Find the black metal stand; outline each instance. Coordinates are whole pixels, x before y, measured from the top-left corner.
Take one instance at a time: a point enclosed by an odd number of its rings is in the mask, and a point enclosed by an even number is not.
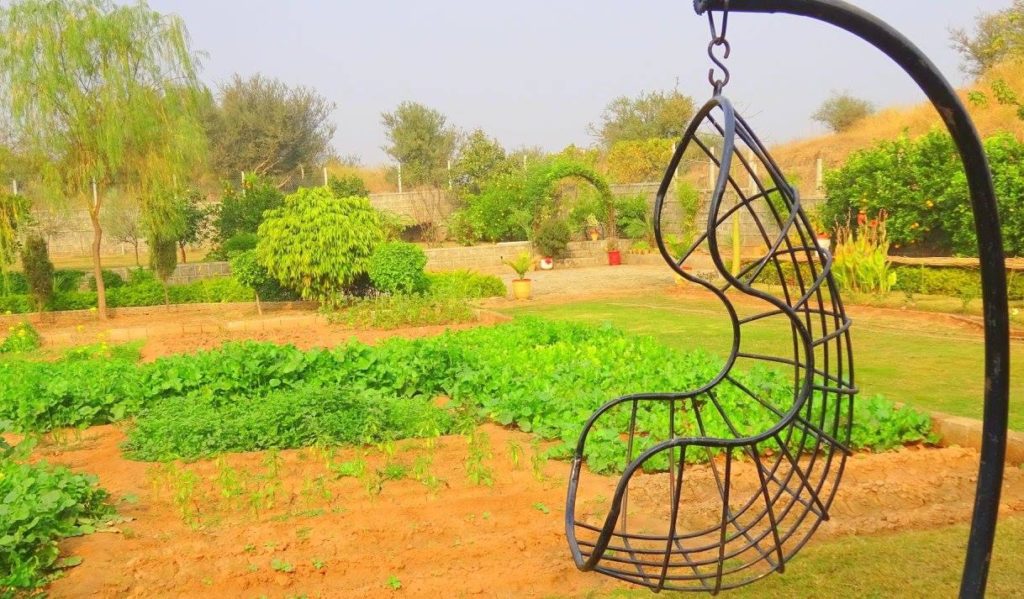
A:
[[[907,72],[926,94],[939,113],[955,142],[966,170],[978,242],[982,278],[985,333],[985,381],[983,438],[974,511],[960,593],[963,598],[984,596],[996,525],[1006,450],[1009,386],[1009,318],[1004,256],[994,191],[984,150],[976,130],[966,110],[953,89],[927,57],[899,32],[865,11],[841,0],[695,0],[694,4],[697,14],[727,9],[732,12],[767,13],[783,13],[811,18],[825,22],[850,32],[878,48]]]

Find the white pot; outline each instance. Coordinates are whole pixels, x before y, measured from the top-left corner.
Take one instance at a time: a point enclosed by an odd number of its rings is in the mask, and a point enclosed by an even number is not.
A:
[[[549,257],[544,257],[539,260],[539,265],[541,270],[549,270],[553,269],[554,263],[553,258]]]
[[[830,250],[831,242],[830,238],[824,237],[817,237],[817,243],[819,247],[825,250]]]

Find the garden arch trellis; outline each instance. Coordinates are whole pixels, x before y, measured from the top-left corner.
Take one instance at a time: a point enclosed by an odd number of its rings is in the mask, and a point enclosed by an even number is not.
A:
[[[556,184],[565,179],[573,177],[582,179],[589,183],[599,194],[607,212],[607,231],[610,238],[615,236],[615,221],[616,215],[614,197],[608,184],[604,178],[594,170],[583,164],[573,161],[557,160],[540,168],[531,174],[526,182],[525,189],[525,196],[540,202],[548,201],[554,196]],[[535,227],[540,223],[534,223]]]
[[[768,559],[775,547],[762,551],[758,545],[774,533],[777,546],[779,538],[764,475],[760,481],[768,507],[759,517],[770,520],[770,531],[754,538],[731,514],[728,485],[715,473],[722,499],[721,533],[718,545],[713,542],[700,549],[718,551],[717,559],[694,561],[697,550],[683,546],[675,531],[686,446],[703,443],[720,448],[730,446],[721,439],[693,438],[670,440],[632,460],[636,415],[639,400],[658,399],[672,401],[671,415],[675,413],[675,400],[695,400],[697,393],[621,397],[602,408],[585,426],[574,460],[567,501],[566,528],[574,559],[582,570],[596,570],[659,590],[667,587],[669,567],[690,568],[694,574],[670,580],[701,583],[682,590],[720,591],[727,558],[724,550],[730,525],[747,536],[760,562],[766,561],[779,572],[787,558],[780,549],[776,560]],[[816,19],[848,31],[878,48],[910,75],[931,101],[954,139],[966,171],[978,242],[982,276],[985,337],[983,437],[974,511],[960,591],[961,597],[980,597],[984,595],[996,524],[1006,448],[1009,382],[1009,322],[1004,254],[992,181],[982,144],[969,116],[954,90],[930,61],[900,33],[868,13],[841,0],[693,0],[697,14],[716,12],[723,15],[721,36],[716,32],[713,19],[710,55],[715,65],[725,68],[711,48],[724,46],[724,58],[730,49],[723,33],[729,12],[783,13]],[[577,485],[587,432],[601,414],[617,404],[633,404],[627,469],[616,491],[616,499],[601,527],[575,519]],[[664,549],[647,550],[629,546],[631,542],[652,540],[652,536],[628,532],[621,492],[636,469],[655,452],[668,448],[670,487],[675,485],[668,535],[653,536],[653,540],[666,543]],[[791,211],[784,221],[775,215],[783,229],[770,252],[782,247],[788,230],[806,220],[799,211],[799,199],[745,123],[719,95],[729,75],[717,80],[709,73],[716,97],[703,109],[683,142],[694,141],[699,120],[709,120],[729,144],[736,140],[754,151],[756,160],[768,169],[773,187],[741,198],[732,212],[751,207],[751,202],[776,194]],[[715,243],[715,213],[725,209],[720,205],[711,209],[707,238],[716,267],[732,287],[742,288],[741,276],[728,277]],[[720,202],[731,179],[728,147],[717,160],[722,168],[713,202]],[[831,285],[828,252],[818,252],[824,267],[812,286]],[[659,238],[662,254],[674,269],[679,269],[689,252],[680,257],[670,255]],[[588,530],[596,535],[588,544],[577,539],[577,530]],[[680,448],[678,474],[673,478],[672,451]],[[618,538],[617,554],[610,556],[609,543]],[[818,519],[827,517],[827,505],[819,505]],[[770,256],[753,267],[759,271],[772,260]],[[721,122],[711,117],[712,110],[721,110]],[[698,392],[712,391],[719,378]],[[600,566],[603,558],[621,566]],[[748,173],[753,169],[740,156],[739,160]],[[661,194],[673,172],[671,164]],[[738,319],[729,306],[735,330]],[[813,359],[803,365],[813,372]],[[811,253],[813,245],[797,248]],[[727,457],[725,479],[730,479]],[[797,471],[799,460],[789,460]],[[789,310],[802,307],[802,299]],[[705,152],[715,161],[716,156],[705,148]],[[794,411],[785,416],[793,423]],[[730,573],[743,571],[742,565]],[[734,343],[733,360],[738,350]]]

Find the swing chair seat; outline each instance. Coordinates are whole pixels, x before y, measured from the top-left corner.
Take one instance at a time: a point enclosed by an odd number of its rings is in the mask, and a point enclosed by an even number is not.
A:
[[[848,456],[854,387],[850,326],[831,272],[832,256],[816,242],[816,233],[801,208],[798,194],[727,99],[718,94],[697,113],[673,156],[655,203],[655,235],[661,254],[676,275],[704,288],[717,297],[732,326],[732,348],[719,373],[694,390],[628,395],[606,403],[584,425],[573,458],[567,495],[566,532],[575,566],[655,590],[720,592],[783,570],[828,515]],[[718,166],[718,177],[710,199],[706,227],[688,249],[673,255],[664,239],[674,224],[668,191],[682,158],[698,152]],[[724,265],[720,241],[731,234],[734,218],[741,218],[757,232],[758,258],[735,273]],[[589,441],[598,436],[603,444],[617,440],[622,474],[608,498],[609,481],[585,469]],[[704,245],[724,284],[717,285],[693,275],[686,262]],[[771,351],[749,349],[746,328],[772,326],[784,341]],[[747,375],[758,368],[775,386],[761,384]],[[749,421],[772,423],[756,429],[745,417],[755,412],[760,416]],[[754,300],[734,306],[735,293]]]

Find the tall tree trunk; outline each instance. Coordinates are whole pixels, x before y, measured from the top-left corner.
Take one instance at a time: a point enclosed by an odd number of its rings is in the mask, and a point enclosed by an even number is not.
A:
[[[100,223],[98,206],[95,206],[89,210],[89,214],[93,230],[92,255],[97,294],[97,309],[98,315],[101,320],[106,320],[108,316],[107,311],[105,287],[102,275],[101,255],[102,228]]]
[[[259,296],[258,292],[254,292],[255,297],[255,301],[258,313],[258,315],[262,316],[263,314],[260,297]]]
[[[182,243],[179,243],[181,258],[181,263],[187,263],[186,248],[186,244]]]
[[[137,268],[141,268],[141,264],[139,254],[139,241],[137,240],[133,243],[136,266]]]

